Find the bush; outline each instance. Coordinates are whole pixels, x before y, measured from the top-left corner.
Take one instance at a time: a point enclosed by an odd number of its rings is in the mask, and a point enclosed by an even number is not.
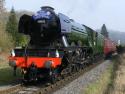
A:
[[[8,34],[9,32],[9,34],[12,38],[14,42],[14,46],[25,46],[27,44],[28,40],[28,38],[22,34],[18,33],[18,22],[16,14],[14,8],[12,8],[12,10],[10,12],[7,23],[6,24],[6,30]]]

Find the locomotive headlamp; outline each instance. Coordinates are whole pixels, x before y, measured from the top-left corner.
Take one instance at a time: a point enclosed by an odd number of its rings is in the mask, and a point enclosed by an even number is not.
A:
[[[51,69],[53,61],[49,60],[50,61],[46,61],[44,64],[45,68],[49,69],[50,67]]]
[[[11,67],[15,67],[16,65],[16,61],[12,60],[14,61],[9,61],[9,64]]]
[[[11,52],[11,56],[14,57],[15,55],[15,51],[13,49]]]

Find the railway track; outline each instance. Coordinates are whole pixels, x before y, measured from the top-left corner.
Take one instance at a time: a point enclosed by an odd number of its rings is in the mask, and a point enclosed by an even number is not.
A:
[[[29,86],[19,84],[10,88],[6,90],[0,91],[0,94],[49,94],[63,87],[69,83],[76,79],[80,76],[84,74],[86,72],[92,69],[103,62],[104,60],[101,58],[102,59],[98,58],[97,57],[97,61],[96,59],[93,64],[88,66],[88,65],[82,69],[81,69],[78,71],[72,74],[68,75],[66,75],[54,84],[48,84],[50,85],[46,84],[42,84],[42,83],[38,85],[27,85]],[[96,62],[98,63],[95,63]]]
[[[0,90],[0,94],[7,94],[11,93],[15,91],[15,92],[24,88],[22,86],[21,84],[16,84],[18,85],[15,85],[11,87],[4,90]]]

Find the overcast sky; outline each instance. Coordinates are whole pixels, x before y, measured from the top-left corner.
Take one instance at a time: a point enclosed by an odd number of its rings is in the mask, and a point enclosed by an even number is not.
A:
[[[7,10],[10,10],[14,5],[15,10],[27,10],[35,12],[35,11],[39,10],[41,6],[50,5],[48,6],[54,7],[57,12],[59,12],[63,13],[78,22],[86,25],[94,29],[98,29],[101,28],[102,24],[106,24],[107,28],[109,29],[116,30],[120,31],[125,32],[125,0],[6,0],[6,6]]]

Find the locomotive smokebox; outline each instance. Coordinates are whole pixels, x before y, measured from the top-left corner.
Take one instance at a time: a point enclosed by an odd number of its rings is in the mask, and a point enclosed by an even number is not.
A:
[[[45,44],[42,42],[51,42],[57,39],[60,35],[60,23],[57,15],[55,14],[54,9],[54,8],[46,6],[40,8],[42,9],[40,10],[36,13],[31,16],[27,15],[23,15],[20,19],[19,24],[19,32],[22,33],[29,35],[30,35],[31,39],[31,44],[36,45],[40,45]]]

